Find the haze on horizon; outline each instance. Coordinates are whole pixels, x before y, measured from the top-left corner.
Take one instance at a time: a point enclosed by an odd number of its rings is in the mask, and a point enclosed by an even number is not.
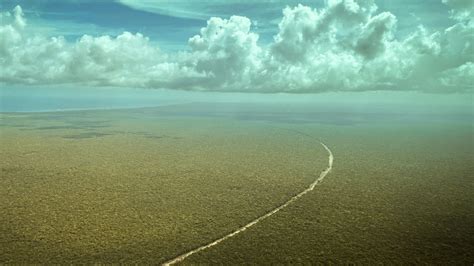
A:
[[[474,83],[474,0],[465,0],[133,0],[0,0],[0,264],[150,264],[171,265],[177,263],[213,265],[242,264],[264,265],[273,264],[471,264],[474,260],[474,131],[473,87]]]

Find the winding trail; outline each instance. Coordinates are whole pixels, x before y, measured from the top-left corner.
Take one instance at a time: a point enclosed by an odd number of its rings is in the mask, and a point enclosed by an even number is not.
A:
[[[319,141],[319,142],[324,148],[328,153],[328,167],[320,173],[319,177],[312,182],[308,187],[291,198],[282,204],[275,208],[269,212],[255,219],[247,224],[228,234],[207,244],[194,249],[189,251],[170,260],[162,264],[164,266],[172,265],[182,261],[188,257],[194,254],[214,246],[244,231],[265,219],[273,215],[289,205],[301,197],[314,189],[318,184],[322,182],[325,177],[332,169],[334,157],[330,149],[323,142]],[[299,134],[311,137],[311,136],[302,132],[297,131]]]

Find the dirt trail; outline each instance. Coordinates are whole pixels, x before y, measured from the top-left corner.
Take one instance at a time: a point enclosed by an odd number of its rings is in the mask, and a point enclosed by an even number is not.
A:
[[[320,173],[319,177],[305,189],[288,200],[282,204],[278,206],[269,212],[257,218],[245,225],[228,234],[205,245],[196,248],[174,258],[162,264],[163,265],[172,265],[182,261],[188,257],[194,254],[209,248],[218,244],[244,231],[258,223],[263,220],[273,215],[289,205],[301,197],[314,189],[316,185],[318,185],[332,169],[334,158],[332,153],[330,149],[323,142],[319,142],[324,148],[328,153],[328,167]],[[299,132],[298,133],[306,135],[305,133]]]

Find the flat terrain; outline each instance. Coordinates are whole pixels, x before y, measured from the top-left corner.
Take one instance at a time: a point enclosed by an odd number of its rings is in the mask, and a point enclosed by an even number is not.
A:
[[[43,113],[0,113],[0,263],[157,263],[165,261],[232,231],[283,202],[306,187],[327,167],[327,154],[316,139],[321,138],[335,154],[334,169],[316,189],[282,211],[241,234],[218,245],[188,258],[184,263],[291,263],[304,262],[367,263],[384,262],[473,264],[474,258],[474,176],[472,123],[464,119],[411,117],[389,114],[353,114],[349,112],[328,112],[251,106],[190,104],[179,106],[122,110]],[[296,130],[315,137],[302,136]]]

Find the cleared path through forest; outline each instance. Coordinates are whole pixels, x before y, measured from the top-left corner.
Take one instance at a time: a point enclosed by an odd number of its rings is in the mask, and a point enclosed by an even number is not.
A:
[[[320,143],[328,153],[328,167],[320,173],[319,177],[314,180],[308,187],[291,198],[282,204],[278,206],[269,212],[257,218],[245,225],[228,234],[205,245],[196,248],[174,258],[162,264],[163,265],[172,265],[182,261],[188,257],[194,254],[209,248],[218,244],[244,231],[265,219],[273,215],[297,200],[301,197],[314,189],[316,185],[318,185],[332,169],[334,157],[332,151],[324,143],[320,141]],[[301,132],[298,133],[309,136],[306,134]]]

